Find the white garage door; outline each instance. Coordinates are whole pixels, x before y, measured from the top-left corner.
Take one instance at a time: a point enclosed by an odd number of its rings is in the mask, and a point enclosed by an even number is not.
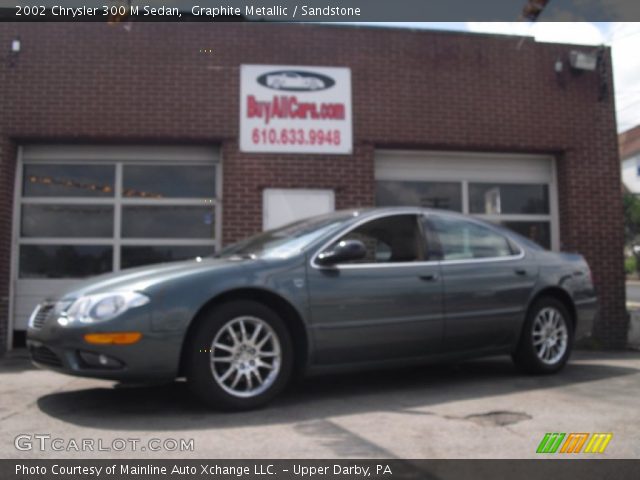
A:
[[[409,205],[452,210],[472,215],[501,224],[530,238],[547,248],[558,249],[559,245],[555,164],[552,156],[510,154],[485,154],[458,152],[385,151],[376,152],[375,162],[376,188],[376,204],[382,206]]]
[[[24,146],[19,152],[14,221],[14,244],[12,257],[13,285],[12,310],[15,330],[25,330],[30,313],[36,304],[45,298],[59,295],[80,279],[99,274],[147,264],[190,258],[211,254],[219,247],[221,215],[219,209],[221,179],[219,173],[219,154],[215,148],[200,147],[92,146],[42,146]]]

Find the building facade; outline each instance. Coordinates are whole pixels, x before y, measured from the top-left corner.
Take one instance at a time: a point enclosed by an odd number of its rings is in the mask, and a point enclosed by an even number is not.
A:
[[[624,302],[623,239],[619,164],[612,92],[602,87],[612,84],[609,52],[605,50],[599,71],[573,72],[568,63],[569,51],[581,47],[537,43],[531,38],[363,27],[233,23],[211,24],[169,24],[137,23],[129,25],[43,23],[39,24],[0,24],[0,45],[6,52],[17,38],[21,48],[6,55],[0,67],[0,321],[0,343],[5,347],[20,339],[32,307],[43,297],[57,294],[82,277],[143,264],[202,255],[245,236],[309,212],[376,205],[413,204],[457,210],[499,222],[551,248],[580,252],[588,259],[602,304],[594,334],[601,346],[615,348],[626,344],[627,318]],[[247,152],[240,148],[240,84],[243,65],[340,67],[350,69],[352,142],[348,153],[325,152],[303,153]]]

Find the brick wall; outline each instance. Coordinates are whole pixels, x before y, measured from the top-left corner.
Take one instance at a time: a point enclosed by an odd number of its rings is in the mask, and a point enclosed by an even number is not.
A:
[[[4,111],[0,118],[1,177],[0,298],[6,298],[10,228],[5,228],[10,218],[15,152],[12,145],[28,142],[185,143],[222,145],[224,158],[224,242],[229,242],[261,228],[261,192],[264,187],[335,188],[337,208],[373,204],[373,148],[394,148],[546,153],[557,154],[562,247],[583,253],[592,265],[602,303],[602,314],[596,332],[605,347],[622,347],[626,333],[622,255],[623,242],[619,168],[612,95],[598,102],[598,77],[594,72],[575,75],[566,70],[560,82],[553,69],[556,59],[567,57],[570,45],[538,44],[527,38],[437,32],[311,25],[240,24],[134,24],[130,31],[104,24],[0,24],[0,46],[8,46],[13,35],[20,35],[23,49],[12,68],[5,57],[0,65]],[[249,155],[237,151],[239,65],[243,63],[348,66],[352,68],[355,153],[350,156]],[[0,325],[6,325],[6,304],[0,305]],[[199,53],[203,49],[214,49],[212,54]]]

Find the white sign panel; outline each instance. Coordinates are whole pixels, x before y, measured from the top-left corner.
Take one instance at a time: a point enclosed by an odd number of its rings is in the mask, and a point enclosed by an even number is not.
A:
[[[335,198],[333,190],[308,189],[275,189],[267,188],[263,190],[263,227],[265,231],[282,226],[292,222],[314,216],[333,212],[335,208]]]
[[[333,154],[348,154],[352,152],[352,127],[351,76],[348,68],[255,65],[243,65],[241,69],[240,150],[244,152]]]

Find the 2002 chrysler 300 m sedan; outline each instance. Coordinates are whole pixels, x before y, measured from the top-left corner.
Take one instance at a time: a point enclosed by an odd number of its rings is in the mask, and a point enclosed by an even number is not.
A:
[[[567,361],[575,338],[590,332],[597,307],[589,267],[580,255],[549,252],[513,232],[459,214],[414,208],[387,208],[338,212],[293,223],[234,244],[212,257],[139,268],[94,278],[59,299],[38,305],[29,322],[28,343],[35,364],[69,374],[125,381],[168,380],[185,375],[193,391],[209,405],[230,409],[247,409],[266,403],[283,389],[293,374],[434,360],[448,360],[499,353],[511,354],[518,367],[530,373],[551,373],[560,370]]]

